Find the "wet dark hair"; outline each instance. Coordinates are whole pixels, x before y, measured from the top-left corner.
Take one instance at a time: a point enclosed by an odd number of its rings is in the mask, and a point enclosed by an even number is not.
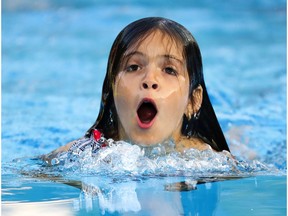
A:
[[[229,150],[228,146],[216,116],[208,95],[205,84],[203,74],[201,54],[197,42],[188,30],[178,23],[168,19],[159,17],[151,17],[138,20],[125,27],[117,36],[112,46],[109,57],[106,76],[103,84],[102,95],[102,99],[98,118],[91,128],[87,131],[86,136],[90,136],[92,129],[96,129],[96,128],[102,132],[106,138],[112,138],[115,140],[119,140],[118,126],[118,119],[113,96],[113,87],[115,80],[120,68],[123,57],[128,49],[138,44],[153,31],[159,30],[166,35],[170,36],[173,40],[183,45],[183,55],[186,59],[187,69],[189,76],[189,98],[192,98],[192,94],[194,89],[201,85],[203,89],[203,99],[201,107],[196,116],[190,119],[183,115],[183,123],[181,132],[184,136],[191,137],[196,137],[201,139],[212,147],[216,151]]]

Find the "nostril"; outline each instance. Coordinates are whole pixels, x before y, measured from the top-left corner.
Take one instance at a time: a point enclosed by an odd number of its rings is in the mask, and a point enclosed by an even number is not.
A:
[[[147,89],[148,87],[149,86],[145,83],[142,84],[144,89]]]
[[[157,89],[158,88],[158,84],[153,84],[152,87],[153,89]]]

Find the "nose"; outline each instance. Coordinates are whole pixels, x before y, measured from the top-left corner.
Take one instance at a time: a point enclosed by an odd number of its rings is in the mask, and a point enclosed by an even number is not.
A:
[[[141,85],[142,89],[148,89],[146,90],[150,89],[155,90],[159,89],[159,75],[157,69],[153,68],[149,68],[146,72],[144,77],[143,78]]]
[[[158,88],[158,84],[156,83],[149,83],[146,81],[145,80],[142,84],[142,86],[144,89],[148,89],[152,88],[153,89],[157,89]]]

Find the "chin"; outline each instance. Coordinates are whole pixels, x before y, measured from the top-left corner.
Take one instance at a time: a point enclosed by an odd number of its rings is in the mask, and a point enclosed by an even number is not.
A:
[[[143,135],[145,136],[140,136],[134,137],[131,139],[132,143],[136,144],[140,146],[150,146],[158,144],[163,142],[168,138],[154,137],[151,135]]]

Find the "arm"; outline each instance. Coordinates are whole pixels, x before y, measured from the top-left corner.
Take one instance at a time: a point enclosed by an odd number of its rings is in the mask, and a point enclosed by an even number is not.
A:
[[[57,157],[60,153],[65,152],[67,152],[72,145],[75,141],[72,141],[65,145],[58,148],[47,154],[43,155],[40,156],[40,158],[48,164],[51,165],[51,161],[52,159]]]

